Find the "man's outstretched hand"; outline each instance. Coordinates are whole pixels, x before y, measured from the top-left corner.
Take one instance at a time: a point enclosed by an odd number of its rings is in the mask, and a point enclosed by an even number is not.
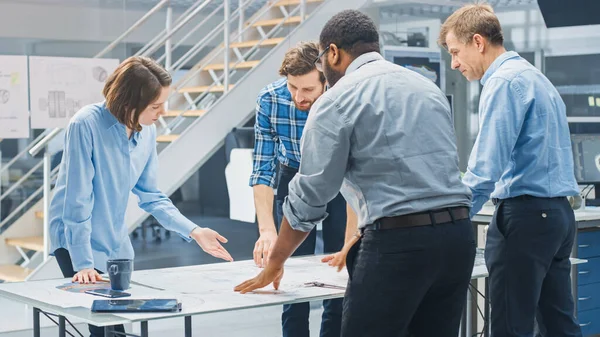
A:
[[[337,268],[338,273],[345,267],[347,255],[350,249],[356,244],[360,237],[360,235],[358,234],[353,236],[349,239],[347,241],[344,245],[341,251],[324,257],[321,261],[324,263],[328,263],[328,265]]]
[[[274,289],[278,290],[284,271],[283,266],[275,266],[272,264],[267,264],[267,265],[261,272],[261,273],[254,278],[246,281],[235,287],[233,291],[239,292],[243,294],[262,288],[272,283],[273,283]]]

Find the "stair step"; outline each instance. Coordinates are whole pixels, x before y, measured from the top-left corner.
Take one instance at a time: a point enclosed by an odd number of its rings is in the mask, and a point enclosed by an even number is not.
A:
[[[44,217],[44,212],[42,211],[36,211],[35,214],[35,218],[39,219],[43,219]]]
[[[252,27],[260,27],[275,26],[285,20],[282,18],[276,18],[278,19],[273,19],[258,21],[253,24]],[[296,24],[301,22],[302,21],[300,16],[289,17],[284,23],[285,24]]]
[[[207,110],[188,110],[184,112],[183,113],[183,117],[199,117],[205,114]],[[177,117],[181,114],[182,110],[170,110],[165,113],[164,117],[170,117],[172,118]]]
[[[0,280],[7,282],[20,282],[25,281],[26,278],[33,270],[16,265],[0,265]]]
[[[233,43],[230,46],[230,48],[251,48],[257,45],[260,41],[261,40],[251,40],[253,41],[248,41]],[[267,39],[263,40],[260,44],[260,46],[275,46],[284,41],[286,39],[284,38],[270,38],[272,39]]]
[[[177,139],[180,136],[176,134],[170,134],[168,135],[163,135],[157,136],[157,142],[162,143],[170,143]]]
[[[224,91],[224,86],[213,86],[213,87],[209,89],[210,86],[196,86],[194,87],[185,87],[179,90],[179,93],[202,93],[208,90],[209,92],[216,93],[223,93]],[[230,91],[234,86],[235,85],[230,85],[229,87]]]
[[[260,60],[253,60],[255,61],[250,61],[240,62],[236,64],[233,62],[230,63],[230,69],[250,69],[254,67],[260,63]],[[210,64],[205,67],[204,70],[208,71],[209,70],[224,70],[225,68],[225,64]]]
[[[43,237],[39,236],[34,237],[9,238],[5,239],[6,244],[12,246],[24,248],[29,250],[40,251],[44,251],[44,242]]]
[[[301,4],[301,0],[281,0],[277,2],[275,6],[288,6],[297,5]],[[314,3],[321,2],[324,0],[305,0],[307,4],[308,3]]]

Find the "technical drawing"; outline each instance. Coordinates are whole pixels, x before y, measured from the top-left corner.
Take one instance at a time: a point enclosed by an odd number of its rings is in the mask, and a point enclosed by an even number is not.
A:
[[[81,108],[83,104],[80,100],[75,100],[71,98],[66,98],[66,95],[64,91],[49,91],[48,94],[48,98],[39,98],[39,106],[41,111],[45,111],[48,110],[48,116],[51,118],[60,118],[71,117]]]
[[[100,82],[104,83],[106,80],[108,76],[108,72],[103,68],[99,66],[97,66],[93,68],[92,72],[93,78]]]
[[[82,85],[86,83],[86,72],[80,67],[76,65],[62,63],[64,64],[50,64],[47,69],[50,80],[51,79],[52,83],[57,84],[71,86],[75,86]]]
[[[9,91],[4,89],[0,89],[0,104],[7,104],[10,99],[10,93]]]

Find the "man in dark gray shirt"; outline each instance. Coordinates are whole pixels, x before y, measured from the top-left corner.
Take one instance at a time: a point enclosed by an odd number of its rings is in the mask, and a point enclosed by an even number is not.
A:
[[[259,276],[238,286],[235,290],[244,293],[273,283],[277,289],[282,276],[284,262],[317,224],[327,216],[326,205],[340,190],[357,214],[360,232],[346,259],[350,278],[344,300],[342,336],[402,336],[409,334],[421,337],[456,336],[475,257],[475,244],[473,230],[469,217],[470,191],[461,183],[455,139],[449,104],[443,93],[428,79],[414,72],[384,60],[379,53],[378,32],[370,18],[356,10],[342,11],[330,19],[321,32],[319,57],[314,61],[323,71],[331,88],[316,101],[308,118],[302,138],[300,171],[289,184],[289,193],[283,207],[284,215],[280,233],[266,268]]]

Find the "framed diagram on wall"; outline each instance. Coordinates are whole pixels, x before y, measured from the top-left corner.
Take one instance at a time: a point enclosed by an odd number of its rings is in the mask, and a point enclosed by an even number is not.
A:
[[[28,138],[29,134],[28,77],[27,56],[0,56],[0,138]]]
[[[103,101],[102,89],[107,78],[119,64],[119,59],[70,58],[56,57],[43,57],[33,56],[29,58],[31,101],[31,122],[32,128],[46,128],[65,127],[76,112],[86,105]]]

